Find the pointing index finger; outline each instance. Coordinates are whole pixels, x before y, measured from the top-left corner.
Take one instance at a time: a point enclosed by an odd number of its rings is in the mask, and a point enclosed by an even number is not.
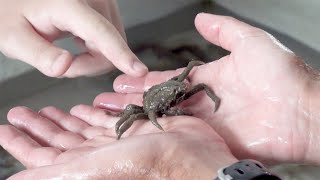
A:
[[[53,23],[58,28],[63,31],[68,31],[79,37],[84,40],[87,45],[95,48],[99,51],[108,59],[120,70],[125,73],[132,76],[142,76],[148,72],[147,68],[136,56],[130,49],[120,34],[114,26],[105,18],[86,4],[79,1],[69,1],[74,4],[68,6],[64,6],[66,13],[55,12],[52,18]]]

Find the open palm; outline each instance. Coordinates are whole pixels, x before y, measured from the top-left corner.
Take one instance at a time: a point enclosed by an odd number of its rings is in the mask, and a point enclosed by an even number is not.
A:
[[[123,136],[121,140],[116,140],[116,135],[114,131],[114,125],[119,118],[111,116],[103,110],[83,105],[78,105],[72,109],[70,114],[53,107],[44,108],[38,113],[24,107],[18,107],[11,110],[7,116],[12,125],[0,125],[0,145],[2,146],[28,168],[26,170],[15,175],[9,179],[45,179],[58,178],[73,179],[85,176],[85,179],[125,179],[129,178],[142,179],[168,178],[199,179],[210,179],[214,177],[216,170],[236,161],[221,137],[217,135],[207,123],[196,118],[190,117],[173,117],[159,120],[166,132],[159,131],[149,123],[135,123],[128,133],[130,137]]]
[[[296,57],[293,53],[278,42],[275,38],[263,31],[238,21],[232,18],[205,14],[200,14],[196,19],[195,23],[198,30],[207,40],[228,50],[232,53],[221,59],[194,69],[189,76],[191,86],[204,83],[211,87],[222,100],[220,109],[214,114],[214,104],[203,92],[192,97],[182,105],[195,116],[205,120],[222,136],[237,157],[249,157],[267,161],[304,161],[307,151],[311,134],[309,130],[310,124],[303,112],[305,111],[303,105],[304,93],[307,82],[307,69],[303,62]],[[118,77],[114,84],[114,88],[117,92],[130,94],[112,94],[108,93],[102,94],[96,98],[95,105],[107,107],[120,107],[129,103],[141,104],[141,93],[153,85],[164,81],[181,72],[181,71],[152,72],[142,78],[134,78],[124,75]]]

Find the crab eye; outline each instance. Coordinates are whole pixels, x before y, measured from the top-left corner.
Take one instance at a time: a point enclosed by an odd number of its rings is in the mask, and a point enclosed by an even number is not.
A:
[[[127,105],[126,108],[126,110],[131,110],[132,109],[131,105]]]

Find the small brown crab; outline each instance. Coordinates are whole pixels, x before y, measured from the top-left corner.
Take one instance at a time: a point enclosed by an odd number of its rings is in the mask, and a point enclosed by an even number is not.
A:
[[[131,104],[127,105],[124,111],[119,114],[120,120],[116,123],[115,128],[118,140],[121,136],[128,128],[130,128],[134,121],[140,119],[148,119],[157,127],[161,130],[164,130],[161,126],[157,121],[156,117],[161,117],[164,115],[170,116],[187,115],[191,115],[181,110],[173,107],[177,105],[183,101],[189,98],[193,95],[202,90],[204,90],[207,94],[215,103],[215,112],[219,108],[220,102],[220,98],[206,85],[202,83],[195,86],[188,90],[187,85],[183,82],[194,66],[205,64],[201,61],[190,61],[186,69],[179,75],[174,77],[167,81],[157,85],[152,86],[148,91],[144,92],[143,97],[143,108],[137,105]]]

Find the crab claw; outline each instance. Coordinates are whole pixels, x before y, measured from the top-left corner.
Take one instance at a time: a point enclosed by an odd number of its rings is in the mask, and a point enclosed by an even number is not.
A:
[[[159,129],[163,131],[164,131],[164,130],[160,124],[158,123],[156,114],[154,113],[156,112],[150,111],[148,114],[148,116],[153,125],[154,125]]]

